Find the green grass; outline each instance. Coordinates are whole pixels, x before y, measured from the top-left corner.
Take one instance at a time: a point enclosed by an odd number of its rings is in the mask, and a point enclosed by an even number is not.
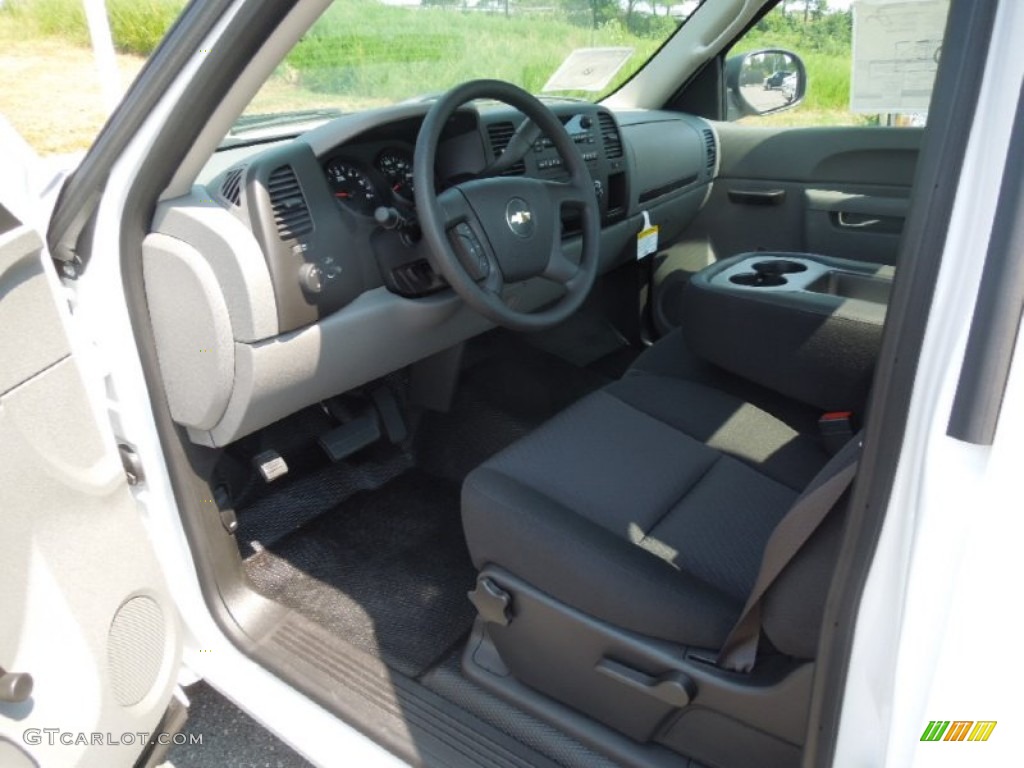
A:
[[[387,6],[371,0],[336,0],[320,20],[295,47],[278,70],[276,82],[296,88],[306,100],[320,93],[342,104],[381,103],[445,89],[472,77],[491,77],[516,82],[537,93],[569,51],[579,47],[618,46],[634,48],[633,56],[605,91],[616,88],[657,49],[674,24],[666,17],[634,17],[631,29],[620,18],[611,18],[593,30],[589,14],[563,1],[561,10],[515,14],[507,18],[502,13],[465,12],[452,5],[415,8]],[[768,47],[786,48],[800,54],[807,67],[809,83],[805,100],[795,112],[847,112],[850,81],[850,26],[836,15],[804,25],[794,15],[786,16],[772,12],[738,43],[732,54]],[[0,10],[0,23],[21,37],[55,36],[76,45],[88,45],[89,37],[81,0],[8,0]],[[115,47],[122,52],[149,55],[179,13],[186,0],[106,0]],[[583,98],[596,98],[603,94],[579,93]],[[547,7],[559,8],[557,0]]]
[[[789,50],[800,56],[807,70],[808,82],[805,99],[791,114],[833,112],[842,113],[845,122],[862,122],[867,118],[849,113],[852,50],[850,31],[838,16],[811,23],[804,27],[797,14],[789,18],[781,17],[776,10],[747,34],[731,51],[730,56],[763,48],[779,48]]]
[[[429,91],[443,90],[470,78],[485,77],[514,81],[532,92],[539,92],[556,67],[575,47],[618,46],[634,48],[633,55],[611,86],[616,87],[660,46],[660,38],[635,36],[615,19],[595,30],[584,24],[573,24],[567,16],[555,14],[503,15],[433,7],[405,8],[386,6],[364,0],[337,0],[285,60],[285,65],[308,90],[338,95],[374,96],[385,100],[402,99]]]
[[[185,5],[185,0],[107,0],[106,5],[115,47],[121,52],[149,55]],[[59,37],[73,44],[85,46],[90,44],[87,22],[81,0],[8,0],[0,10],[0,18],[16,26],[22,37],[41,36]]]
[[[144,55],[151,53],[180,13],[185,4],[183,0],[107,0],[108,15],[115,44],[119,51]]]

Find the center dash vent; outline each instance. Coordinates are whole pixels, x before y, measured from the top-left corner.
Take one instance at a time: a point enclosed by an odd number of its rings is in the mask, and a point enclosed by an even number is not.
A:
[[[313,228],[311,216],[300,186],[291,165],[283,165],[271,172],[268,181],[268,191],[278,233],[282,240],[290,240],[310,232]]]
[[[706,128],[702,131],[706,150],[706,168],[713,170],[717,162],[717,146],[714,133],[711,129]]]
[[[487,130],[494,158],[497,159],[502,153],[508,145],[515,132],[515,126],[510,122],[500,122],[488,125]],[[502,174],[506,176],[515,175],[521,175],[525,173],[525,164],[521,159]]]
[[[618,130],[612,115],[606,112],[599,112],[599,122],[605,153],[607,159],[614,159],[622,157],[623,153],[621,137]]]
[[[222,198],[236,207],[240,205],[240,196],[241,180],[244,168],[238,168],[230,170],[225,177],[221,186],[220,191]]]

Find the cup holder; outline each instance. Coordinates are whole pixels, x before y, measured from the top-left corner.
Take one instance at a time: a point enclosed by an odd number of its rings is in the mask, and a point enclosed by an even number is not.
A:
[[[794,261],[782,259],[774,259],[772,260],[760,261],[753,264],[753,268],[758,274],[769,275],[779,275],[803,272],[807,270],[807,266],[802,263]]]
[[[777,287],[787,284],[787,279],[780,273],[758,271],[756,272],[736,274],[729,277],[730,282],[739,285],[751,287]]]

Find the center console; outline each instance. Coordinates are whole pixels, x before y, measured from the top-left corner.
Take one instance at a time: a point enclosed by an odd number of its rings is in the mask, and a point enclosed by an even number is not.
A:
[[[876,264],[810,254],[757,252],[742,254],[714,263],[691,278],[683,303],[683,331],[693,352],[728,371],[824,411],[849,410],[862,413],[877,359],[894,269]]]

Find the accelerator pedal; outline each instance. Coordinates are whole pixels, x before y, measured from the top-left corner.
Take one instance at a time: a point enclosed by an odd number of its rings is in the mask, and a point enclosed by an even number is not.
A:
[[[349,400],[334,399],[324,404],[329,413],[343,423],[320,437],[317,441],[333,462],[338,462],[385,438],[392,444],[402,443],[408,436],[408,431],[400,406],[393,392],[387,386],[379,386],[368,393],[364,393],[358,405]]]
[[[379,415],[386,435],[390,443],[397,444],[405,440],[408,436],[408,430],[397,400],[391,389],[385,386],[381,386],[371,391],[370,396]]]
[[[373,409],[366,411],[347,422],[329,431],[318,439],[319,444],[333,462],[338,462],[367,447],[378,441],[382,434],[378,416]]]

